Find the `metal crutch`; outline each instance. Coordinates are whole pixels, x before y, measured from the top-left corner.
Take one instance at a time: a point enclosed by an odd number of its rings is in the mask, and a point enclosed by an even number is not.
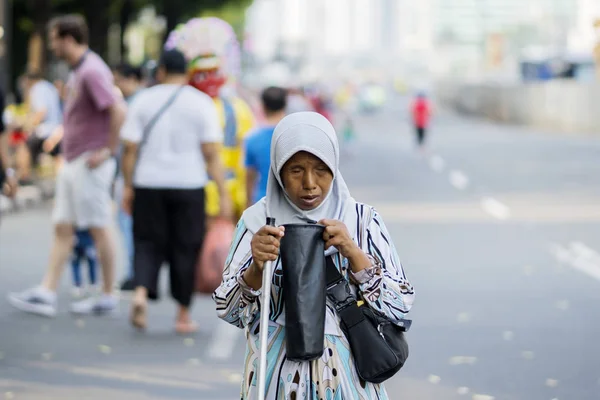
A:
[[[267,357],[267,353],[270,309],[270,298],[272,282],[273,264],[272,260],[264,263],[262,282],[261,306],[259,332],[260,344],[259,350],[260,352],[258,376],[258,395],[257,400],[265,400],[266,394]],[[266,224],[270,226],[275,226],[275,218],[267,217]]]

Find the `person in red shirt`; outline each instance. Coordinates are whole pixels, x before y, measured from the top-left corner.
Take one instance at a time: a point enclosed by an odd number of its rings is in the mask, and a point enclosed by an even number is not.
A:
[[[411,111],[417,139],[417,143],[420,149],[424,149],[426,133],[431,119],[431,105],[425,94],[421,92],[417,94],[417,95],[411,106]]]

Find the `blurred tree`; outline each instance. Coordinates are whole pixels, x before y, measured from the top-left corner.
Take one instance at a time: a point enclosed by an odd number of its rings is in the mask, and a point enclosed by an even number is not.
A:
[[[213,10],[214,14],[223,6],[232,6],[224,15],[240,33],[243,10],[252,0],[206,0],[200,1],[178,0],[8,0],[12,3],[13,17],[13,57],[11,57],[11,70],[16,74],[21,74],[28,64],[33,68],[44,68],[47,63],[47,53],[46,26],[52,16],[70,13],[78,13],[84,15],[88,21],[90,37],[90,47],[104,58],[107,54],[108,46],[108,34],[110,26],[114,23],[120,26],[122,35],[127,26],[142,8],[149,6],[154,6],[159,14],[165,15],[167,22],[167,34],[180,23],[192,17],[199,15],[205,10]],[[120,48],[124,50],[123,39]]]
[[[235,1],[230,1],[219,7],[215,8],[207,8],[198,15],[204,17],[213,16],[222,19],[230,24],[233,28],[239,40],[243,42],[244,35],[246,11],[248,7],[252,2],[252,0],[239,0]]]

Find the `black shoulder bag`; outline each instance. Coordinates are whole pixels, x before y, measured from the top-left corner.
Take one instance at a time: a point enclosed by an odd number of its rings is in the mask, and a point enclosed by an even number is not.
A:
[[[340,273],[334,263],[332,257],[327,257],[326,264],[327,286],[327,296],[333,303],[337,312],[341,319],[341,327],[350,345],[359,377],[365,381],[377,384],[381,383],[395,375],[403,366],[409,354],[408,344],[404,334],[410,327],[412,320],[403,320],[403,326],[395,325],[383,317],[373,312],[366,304],[359,306],[350,288],[349,283]]]

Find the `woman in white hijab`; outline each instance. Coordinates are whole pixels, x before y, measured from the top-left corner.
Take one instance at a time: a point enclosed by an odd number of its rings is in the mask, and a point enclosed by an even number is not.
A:
[[[271,145],[271,166],[266,197],[246,211],[239,222],[227,261],[222,284],[213,294],[219,317],[232,324],[246,330],[247,348],[242,389],[242,400],[256,399],[259,350],[260,294],[263,264],[268,260],[275,261],[272,285],[267,381],[267,400],[301,399],[364,400],[377,399],[386,400],[388,396],[383,386],[361,381],[357,374],[349,345],[339,325],[339,319],[330,303],[327,307],[325,334],[325,351],[321,358],[308,362],[293,362],[286,359],[285,347],[285,321],[283,300],[281,263],[278,257],[279,242],[285,233],[283,227],[265,227],[266,216],[273,217],[279,225],[301,222],[318,222],[326,226],[324,236],[326,255],[332,255],[337,268],[349,281],[353,290],[374,310],[394,323],[400,323],[412,306],[415,292],[406,278],[390,236],[379,214],[370,206],[356,202],[352,197],[339,170],[339,149],[335,130],[326,118],[314,112],[301,112],[288,115],[276,126]]]

